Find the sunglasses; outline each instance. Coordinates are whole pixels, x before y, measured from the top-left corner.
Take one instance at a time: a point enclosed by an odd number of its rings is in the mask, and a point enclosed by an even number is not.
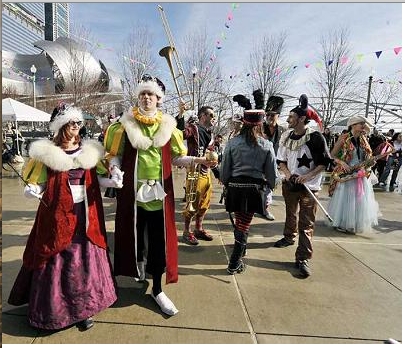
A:
[[[82,125],[82,121],[74,121],[72,120],[68,122],[68,125],[72,127],[76,125],[79,127],[83,126]]]

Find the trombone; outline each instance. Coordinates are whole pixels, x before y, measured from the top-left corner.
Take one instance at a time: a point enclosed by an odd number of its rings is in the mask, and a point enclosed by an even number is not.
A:
[[[164,47],[159,51],[159,55],[165,58],[169,67],[172,78],[179,98],[191,107],[191,109],[194,109],[194,103],[184,72],[178,53],[176,49],[172,34],[167,20],[162,6],[158,4],[158,9],[159,9],[164,28],[169,42],[169,46]],[[179,86],[177,80],[182,78],[184,88],[187,89],[182,93]],[[176,72],[174,68],[173,61],[175,62],[175,66],[177,70]],[[182,99],[186,96],[186,100]]]

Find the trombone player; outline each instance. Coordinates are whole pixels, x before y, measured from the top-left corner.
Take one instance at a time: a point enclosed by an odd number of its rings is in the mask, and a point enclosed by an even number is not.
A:
[[[186,244],[193,245],[199,245],[199,240],[212,241],[213,237],[203,228],[203,221],[206,213],[209,208],[212,194],[212,182],[210,166],[202,164],[190,169],[186,179],[186,208],[183,213],[185,220],[184,225],[183,240]],[[188,122],[183,128],[184,122],[178,122],[178,128],[183,131],[183,137],[187,142],[188,156],[203,157],[212,160],[211,165],[215,166],[217,163],[217,159],[208,157],[213,148],[212,129],[215,122],[215,116],[212,106],[202,106],[197,113],[198,120],[194,123]],[[185,104],[180,102],[180,119],[184,117]],[[192,232],[190,226],[192,218],[195,218],[195,227]]]

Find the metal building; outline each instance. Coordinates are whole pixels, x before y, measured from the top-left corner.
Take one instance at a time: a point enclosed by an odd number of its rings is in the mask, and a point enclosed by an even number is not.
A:
[[[45,22],[44,3],[2,3],[2,50],[22,54],[38,54],[40,51],[32,45],[32,42],[43,39],[45,30]]]
[[[45,40],[53,41],[60,37],[70,37],[70,26],[69,3],[44,3],[45,15]]]

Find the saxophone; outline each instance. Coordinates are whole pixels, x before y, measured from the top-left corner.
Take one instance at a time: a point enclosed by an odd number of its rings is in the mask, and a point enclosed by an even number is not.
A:
[[[188,169],[186,175],[186,191],[185,195],[186,201],[186,205],[183,213],[190,212],[195,212],[195,208],[194,208],[193,204],[196,200],[197,196],[197,188],[198,180],[201,174],[201,164],[195,164],[193,160],[191,165]],[[205,158],[210,161],[218,161],[218,154],[214,151],[213,151],[207,149],[205,154]],[[204,153],[204,147],[199,147],[198,153],[198,157],[203,157]]]
[[[370,157],[370,158],[363,161],[351,167],[349,171],[348,172],[336,173],[333,175],[334,179],[338,182],[344,182],[350,180],[355,179],[359,177],[359,174],[356,172],[363,168],[366,172],[375,162],[376,161],[387,156],[396,152],[396,150],[390,150],[392,151],[385,152],[385,153]],[[361,173],[360,177],[364,175],[365,174]],[[367,177],[369,176],[368,174]]]
[[[196,200],[197,196],[197,185],[201,170],[201,164],[196,164],[193,160],[190,166],[187,171],[186,176],[186,195],[185,193],[186,200],[186,204],[184,212],[195,212],[195,208],[194,208],[193,204]],[[204,149],[203,147],[199,147],[198,152],[198,157],[202,157]]]

